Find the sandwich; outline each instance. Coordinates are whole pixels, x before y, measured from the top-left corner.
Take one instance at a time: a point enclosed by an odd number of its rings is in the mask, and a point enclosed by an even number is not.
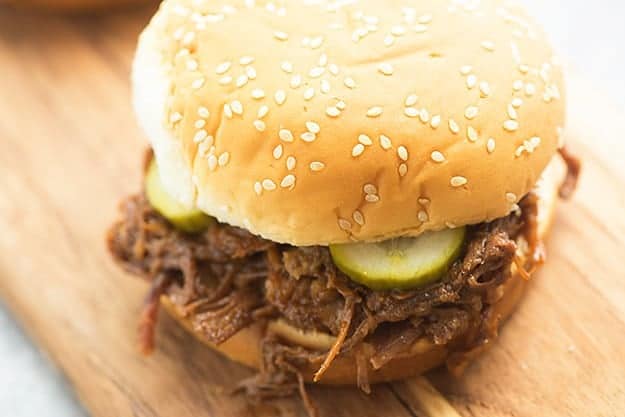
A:
[[[574,190],[580,163],[564,148],[565,96],[562,68],[541,30],[522,10],[497,1],[420,0],[392,1],[240,1],[166,0],[140,37],[132,77],[134,104],[139,122],[151,145],[146,158],[142,190],[121,203],[119,220],[109,229],[108,244],[113,257],[125,270],[150,282],[138,330],[144,351],[151,351],[159,305],[202,342],[233,360],[258,370],[257,376],[241,384],[249,393],[262,397],[304,392],[306,383],[354,385],[369,393],[371,384],[410,377],[444,364],[456,374],[495,341],[499,328],[522,298],[536,269],[548,259],[544,239],[554,218],[556,202]]]

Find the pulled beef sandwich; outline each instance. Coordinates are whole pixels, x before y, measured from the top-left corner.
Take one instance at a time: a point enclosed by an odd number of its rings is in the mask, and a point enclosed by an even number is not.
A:
[[[508,8],[498,1],[466,2],[442,0],[370,1],[286,1],[282,2],[165,0],[140,39],[132,76],[136,110],[154,153],[148,157],[143,191],[121,203],[121,218],[109,232],[110,251],[122,267],[152,283],[141,319],[141,339],[145,350],[150,350],[159,303],[198,339],[232,359],[260,370],[244,387],[261,396],[289,393],[312,381],[328,384],[355,384],[369,392],[369,384],[412,376],[444,363],[457,372],[496,338],[498,327],[518,303],[534,270],[546,259],[542,241],[552,221],[558,192],[571,193],[579,166],[562,148],[561,136],[565,108],[562,72],[539,28],[519,9]]]

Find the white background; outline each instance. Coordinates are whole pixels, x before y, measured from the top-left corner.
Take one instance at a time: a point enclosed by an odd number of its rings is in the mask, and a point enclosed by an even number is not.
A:
[[[594,81],[598,89],[604,91],[616,105],[625,111],[625,49],[622,45],[625,34],[625,3],[621,0],[521,0],[546,27],[558,52],[574,69]],[[40,417],[53,416],[72,417],[85,415],[75,400],[63,379],[36,348],[32,346],[0,303],[0,416],[23,417]]]

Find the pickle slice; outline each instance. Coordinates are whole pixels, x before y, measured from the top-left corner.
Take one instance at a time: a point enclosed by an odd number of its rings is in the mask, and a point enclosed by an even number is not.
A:
[[[166,191],[163,187],[157,165],[154,159],[150,163],[145,179],[145,189],[147,197],[151,205],[164,217],[179,230],[189,233],[197,233],[204,230],[216,220],[199,210],[186,207],[177,201],[170,195]]]
[[[448,229],[436,232],[428,232],[416,237],[402,237],[375,243],[357,243],[330,245],[330,252],[337,267],[355,281],[375,290],[406,289],[421,287],[437,280],[445,273],[452,262],[460,255],[467,230],[463,227],[454,229]]]

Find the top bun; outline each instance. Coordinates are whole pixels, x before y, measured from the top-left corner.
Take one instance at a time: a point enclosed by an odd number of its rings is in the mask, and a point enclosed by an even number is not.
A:
[[[520,198],[529,192],[556,151],[564,118],[564,93],[561,70],[541,30],[519,9],[505,6],[499,1],[401,0],[322,1],[288,0],[282,2],[166,0],[140,39],[133,72],[135,108],[153,147],[164,185],[181,202],[274,241],[300,245],[380,240],[491,220],[506,215]]]

